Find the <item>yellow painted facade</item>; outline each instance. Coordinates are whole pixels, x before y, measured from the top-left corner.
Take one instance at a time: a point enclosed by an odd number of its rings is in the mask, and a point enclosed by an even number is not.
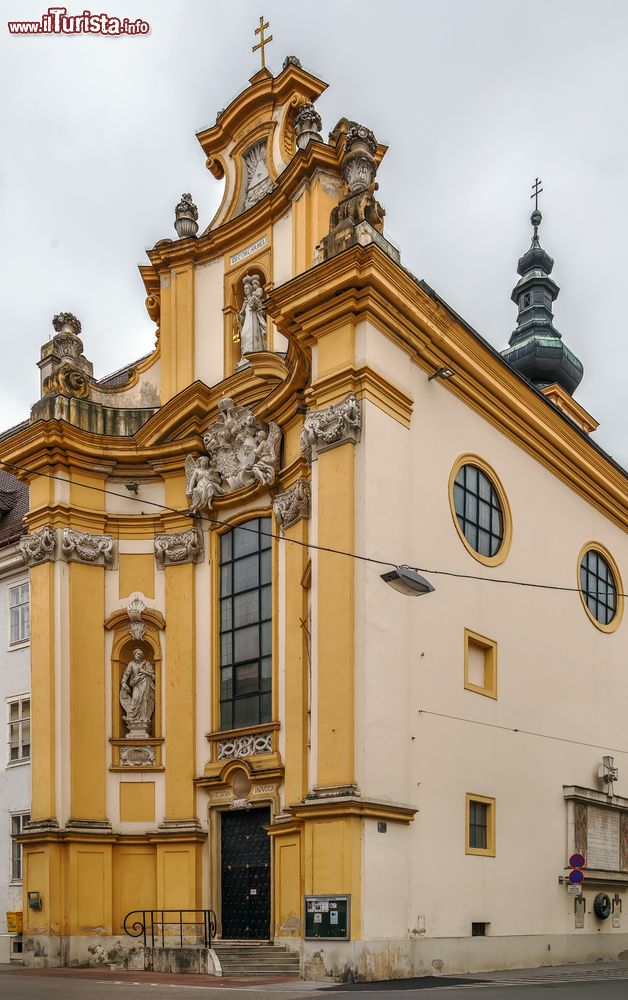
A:
[[[93,384],[82,411],[70,396],[66,420],[46,416],[44,394],[29,425],[2,442],[2,459],[30,470],[29,535],[50,539],[31,564],[33,753],[33,822],[23,835],[24,891],[40,893],[42,909],[25,908],[26,933],[49,965],[89,963],[93,943],[128,945],[123,918],[134,909],[215,909],[220,937],[232,926],[225,846],[232,818],[260,817],[267,851],[250,862],[268,870],[268,890],[251,895],[267,910],[255,917],[265,936],[301,950],[303,975],[315,974],[315,942],[305,942],[304,897],[350,897],[350,945],[378,942],[379,956],[396,920],[395,939],[413,941],[416,901],[396,864],[402,856],[410,867],[419,830],[417,780],[408,763],[418,736],[415,650],[433,651],[406,610],[381,593],[380,569],[348,557],[354,553],[401,560],[424,510],[438,498],[438,538],[459,558],[477,557],[460,531],[451,495],[453,477],[471,455],[495,482],[505,514],[505,543],[495,559],[480,558],[483,573],[516,556],[523,503],[511,501],[513,475],[499,473],[500,447],[516,453],[601,523],[599,551],[626,528],[626,478],[552,403],[530,388],[451,313],[408,276],[382,233],[372,186],[359,189],[362,217],[342,215],[352,195],[349,168],[356,150],[378,167],[386,147],[354,134],[344,118],[325,143],[319,134],[303,143],[302,116],[326,85],[290,61],[277,77],[262,69],[213,126],[198,135],[211,174],[226,180],[223,202],[207,229],[155,245],[142,269],[149,314],[159,326],[157,350],[124,387]],[[500,648],[500,699],[509,646],[478,602],[456,606],[456,628],[440,609],[432,626],[456,644],[455,679],[463,694],[483,693],[498,702],[496,648]],[[215,455],[203,436],[224,421],[229,399],[249,416],[210,505],[191,512],[185,460]],[[136,648],[154,667],[154,699],[145,732],[132,730],[120,697],[123,678]],[[267,326],[263,348],[241,356],[246,275],[263,278]],[[283,439],[272,474],[237,475],[273,423]],[[486,634],[494,656],[484,684],[468,681],[467,638]],[[427,376],[447,364],[459,374],[446,385],[428,385],[450,409],[425,425]],[[467,427],[479,420],[485,455],[466,432],[429,453],[432,426]],[[253,613],[228,590],[247,561],[260,602]],[[430,465],[441,477],[432,497],[406,471]],[[336,940],[326,973],[334,976],[354,961]],[[390,870],[389,897],[377,914],[375,871]],[[349,404],[360,413],[317,428],[311,418],[340,411]],[[489,855],[496,855],[496,798],[485,796],[492,820]],[[138,385],[158,394],[154,408],[139,407]],[[228,673],[240,642],[259,646]],[[433,551],[428,530],[405,559]],[[460,797],[460,851],[465,856],[465,792]],[[382,635],[394,634],[395,653],[381,655]],[[307,498],[290,515],[284,496]],[[251,161],[265,188],[255,199]],[[471,558],[461,568],[478,574]]]

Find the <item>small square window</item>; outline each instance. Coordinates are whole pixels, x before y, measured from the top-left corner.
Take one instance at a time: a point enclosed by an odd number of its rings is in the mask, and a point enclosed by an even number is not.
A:
[[[466,794],[466,854],[495,857],[495,799],[473,794]]]
[[[485,922],[472,922],[472,936],[486,936],[488,924]]]
[[[495,699],[497,698],[497,642],[465,628],[464,633],[464,687],[468,690]]]

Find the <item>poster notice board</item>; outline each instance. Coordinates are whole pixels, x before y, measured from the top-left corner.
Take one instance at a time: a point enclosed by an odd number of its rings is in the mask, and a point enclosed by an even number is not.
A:
[[[305,939],[333,939],[350,940],[350,895],[330,895],[328,896],[306,896],[304,901],[305,911]]]
[[[23,931],[23,911],[6,911],[7,930],[9,934],[21,934]]]

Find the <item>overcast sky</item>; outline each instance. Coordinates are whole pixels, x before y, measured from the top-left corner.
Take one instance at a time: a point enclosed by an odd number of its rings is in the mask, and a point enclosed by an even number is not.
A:
[[[226,5],[207,0],[98,0],[91,10],[150,22],[150,34],[136,37],[66,36],[10,37],[7,20],[40,18],[49,0],[0,0],[3,15],[0,26],[0,215],[1,225],[0,336],[4,362],[0,369],[0,430],[26,417],[38,393],[38,350],[52,333],[51,318],[58,311],[73,311],[82,322],[85,350],[100,377],[151,350],[155,338],[137,265],[147,262],[144,251],[162,237],[174,237],[173,209],[183,191],[193,192],[203,229],[220,202],[221,186],[208,172],[194,132],[213,123],[217,112],[245,87],[260,63],[250,50],[260,13],[272,21],[268,65],[277,74],[289,52],[331,85],[318,103],[326,135],[342,115],[364,122],[390,147],[378,176],[388,236],[401,249],[403,264],[425,280],[497,348],[503,349],[515,324],[515,306],[510,300],[518,258],[530,245],[530,185],[537,175],[543,179],[541,242],[556,260],[554,276],[562,291],[555,305],[555,324],[586,370],[575,398],[601,422],[594,439],[626,466],[628,461],[626,294],[628,213],[628,2],[561,0],[385,0],[319,0],[313,5],[284,0],[233,0]],[[68,2],[68,13],[80,13],[87,4]]]

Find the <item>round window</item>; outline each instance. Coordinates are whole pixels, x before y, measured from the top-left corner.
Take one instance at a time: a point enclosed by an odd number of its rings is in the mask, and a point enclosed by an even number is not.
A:
[[[604,554],[598,548],[586,547],[580,557],[579,572],[579,587],[584,606],[594,623],[603,630],[612,631],[618,626],[622,605],[621,594],[618,587],[618,572],[609,553]]]
[[[488,469],[477,462],[460,459],[452,471],[451,495],[452,511],[455,515],[455,523],[466,546],[474,557],[488,564],[501,563],[507,554],[510,521],[505,495]]]

